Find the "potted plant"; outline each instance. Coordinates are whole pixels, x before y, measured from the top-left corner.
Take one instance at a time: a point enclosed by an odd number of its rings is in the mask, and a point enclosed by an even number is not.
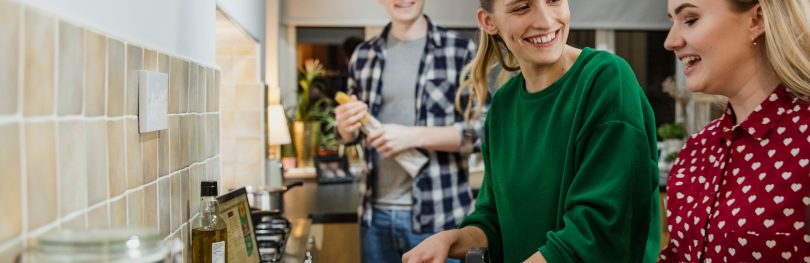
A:
[[[659,145],[659,168],[663,172],[668,171],[678,154],[684,143],[684,140],[688,134],[685,127],[682,123],[667,123],[658,127],[657,132],[662,141]]]
[[[305,61],[304,67],[300,69],[298,103],[295,112],[295,120],[293,124],[293,136],[295,147],[298,167],[313,166],[314,162],[313,159],[319,144],[321,129],[321,123],[318,117],[318,113],[321,109],[324,102],[323,98],[313,98],[312,92],[316,87],[316,81],[324,74],[324,69],[318,60],[309,59]]]

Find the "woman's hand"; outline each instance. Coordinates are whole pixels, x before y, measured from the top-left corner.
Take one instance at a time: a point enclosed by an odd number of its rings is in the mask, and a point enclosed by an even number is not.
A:
[[[355,101],[339,105],[335,110],[335,121],[337,130],[341,138],[342,142],[350,142],[357,138],[359,130],[362,124],[360,121],[366,115],[367,107],[365,103],[358,101],[356,96],[352,95],[352,97]]]
[[[403,263],[420,263],[424,262],[437,263],[441,263],[446,261],[450,248],[458,239],[458,230],[447,230],[435,234],[429,237],[412,249],[403,255],[402,260]]]
[[[367,139],[369,144],[376,148],[378,152],[382,153],[384,157],[389,158],[407,149],[415,147],[418,143],[419,137],[415,129],[397,124],[384,124],[382,128],[369,133]]]

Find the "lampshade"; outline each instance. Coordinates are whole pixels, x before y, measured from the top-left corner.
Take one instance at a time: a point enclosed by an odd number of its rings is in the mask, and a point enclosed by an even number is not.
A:
[[[278,145],[289,144],[291,141],[288,127],[287,122],[282,105],[270,105],[268,109],[267,121],[269,138],[268,139],[268,145]]]

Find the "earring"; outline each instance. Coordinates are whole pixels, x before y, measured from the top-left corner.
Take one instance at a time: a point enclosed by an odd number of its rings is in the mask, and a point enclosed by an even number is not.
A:
[[[757,47],[758,44],[755,38],[752,38],[752,47]]]

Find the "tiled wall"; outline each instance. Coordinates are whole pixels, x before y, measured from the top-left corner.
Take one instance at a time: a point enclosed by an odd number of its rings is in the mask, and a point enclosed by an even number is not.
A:
[[[221,67],[222,81],[222,105],[221,109],[222,119],[222,170],[225,175],[222,179],[226,189],[245,185],[259,185],[264,184],[265,136],[264,132],[265,92],[259,76],[259,45],[223,15],[219,14],[217,18],[217,62]]]
[[[199,181],[204,180],[220,180],[219,111],[219,70],[120,40],[60,20],[55,16],[21,4],[0,0],[0,262],[11,262],[17,253],[34,243],[37,237],[51,230],[70,227],[146,226],[158,229],[163,237],[177,237],[189,244],[189,221],[196,213],[199,197]],[[137,71],[142,69],[169,74],[169,129],[145,134],[138,133]]]

